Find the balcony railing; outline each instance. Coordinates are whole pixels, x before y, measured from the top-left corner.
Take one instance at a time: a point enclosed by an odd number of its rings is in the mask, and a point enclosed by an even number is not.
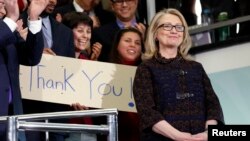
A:
[[[84,131],[84,132],[95,133],[101,133],[107,135],[107,137],[108,141],[118,141],[118,130],[117,117],[118,113],[117,109],[102,109],[98,110],[90,110],[78,111],[56,112],[51,113],[33,114],[26,114],[22,115],[6,116],[0,117],[0,123],[7,122],[7,140],[10,141],[18,141],[18,131],[44,131],[46,134],[46,140],[49,140],[48,136],[49,132],[78,132],[80,133]],[[103,116],[107,116],[107,125],[89,125],[85,124],[55,123],[47,122],[51,119],[73,118],[80,117],[86,117],[84,116],[92,117]],[[43,121],[45,122],[41,122],[41,120]]]

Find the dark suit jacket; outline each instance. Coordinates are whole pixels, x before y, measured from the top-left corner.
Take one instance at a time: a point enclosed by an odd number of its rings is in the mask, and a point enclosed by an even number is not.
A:
[[[113,13],[109,11],[103,9],[101,3],[97,5],[94,9],[94,11],[96,15],[99,19],[101,25],[106,25],[104,24],[110,23],[110,22],[115,20],[115,17]],[[54,12],[54,16],[53,16],[54,18],[56,14],[59,13],[63,16],[65,14],[73,11],[77,11],[76,10],[73,4],[73,3],[60,7],[58,7]]]
[[[72,30],[61,23],[57,22],[53,17],[49,16],[50,22],[51,22],[52,36],[53,44],[51,49],[56,53],[56,55],[60,56],[69,57],[75,58],[74,43],[73,37],[73,33]],[[27,12],[23,12],[21,16],[21,19],[23,19],[24,25],[24,27],[27,27],[27,20],[28,16]]]
[[[110,23],[95,29],[94,28],[92,39],[92,43],[99,42],[102,44],[102,50],[98,60],[100,61],[107,62],[109,61],[109,57],[110,53],[113,43],[114,37],[115,39],[116,34],[120,29],[116,22],[116,21]]]
[[[13,114],[22,114],[23,112],[21,99],[21,95],[19,83],[19,64],[32,66],[37,65],[40,61],[42,55],[43,49],[43,36],[41,31],[36,34],[32,34],[29,30],[26,43],[24,40],[19,40],[18,36],[14,36],[17,34],[13,34],[7,25],[1,20],[0,21],[0,77],[1,78],[0,85],[0,116],[4,116],[8,115],[9,105],[9,87],[11,87],[12,95],[13,110]],[[3,133],[4,129],[4,125],[0,125],[0,139],[2,140],[5,136],[6,133]]]

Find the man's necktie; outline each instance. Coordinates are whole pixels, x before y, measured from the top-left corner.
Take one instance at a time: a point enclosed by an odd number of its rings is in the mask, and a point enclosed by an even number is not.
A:
[[[43,38],[44,42],[44,47],[49,47],[48,44],[47,40],[45,35],[47,31],[46,32],[46,27],[44,23],[42,23],[42,27],[43,35],[44,40]]]
[[[52,34],[50,30],[51,30],[47,25],[47,23],[43,21],[42,22],[42,28],[44,40],[44,47],[46,47],[51,48],[52,44]]]

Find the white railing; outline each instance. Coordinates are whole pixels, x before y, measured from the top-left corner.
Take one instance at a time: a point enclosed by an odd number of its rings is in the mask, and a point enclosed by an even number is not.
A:
[[[189,28],[189,32],[191,35],[199,33],[206,31],[211,30],[222,27],[227,26],[233,25],[239,23],[243,22],[250,21],[250,15],[245,15],[247,16],[238,17],[233,19],[225,20],[227,21],[222,21],[207,25],[203,25],[205,24],[190,26]]]
[[[117,117],[118,113],[117,109],[101,109],[99,110],[90,110],[78,111],[56,112],[51,113],[33,114],[26,114],[22,115],[6,116],[0,117],[0,123],[3,122],[7,122],[7,140],[10,141],[18,141],[18,131],[43,131],[47,133],[48,135],[48,132],[80,132],[99,133],[106,134],[107,136],[108,141],[118,141],[118,130]],[[80,117],[86,117],[84,116],[92,117],[103,116],[107,116],[107,125],[92,125],[80,124],[60,123],[55,123],[47,122],[51,119],[73,118]],[[46,122],[41,122],[41,120],[45,121]]]

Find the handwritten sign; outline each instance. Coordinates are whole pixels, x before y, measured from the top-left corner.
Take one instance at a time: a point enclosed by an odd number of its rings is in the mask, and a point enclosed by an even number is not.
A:
[[[136,112],[135,103],[133,97],[132,89],[134,76],[135,75],[136,67],[95,61],[77,59],[57,56],[53,56],[44,54],[41,61],[37,66],[29,67],[25,66],[21,66],[20,71],[20,81],[22,96],[22,98],[27,99],[57,103],[64,104],[70,104],[78,102],[84,105],[89,107],[100,108],[117,108],[118,110],[125,111]]]

